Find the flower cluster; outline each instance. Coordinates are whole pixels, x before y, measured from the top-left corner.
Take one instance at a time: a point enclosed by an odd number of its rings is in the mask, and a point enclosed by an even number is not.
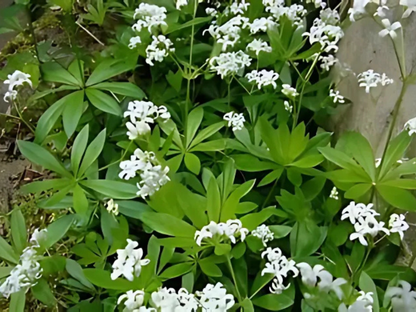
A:
[[[118,278],[119,276],[123,276],[130,281],[133,281],[134,277],[139,277],[141,272],[142,266],[146,266],[151,261],[148,259],[142,259],[143,255],[143,250],[140,248],[134,249],[139,246],[138,242],[127,239],[127,246],[123,249],[118,249],[117,252],[118,258],[114,262],[112,266],[113,270],[111,274],[111,279],[114,280]]]
[[[32,88],[32,83],[30,79],[31,76],[18,70],[17,70],[12,74],[8,75],[8,79],[4,81],[4,84],[8,84],[8,92],[7,90],[4,96],[4,101],[8,103],[8,100],[15,100],[17,96],[17,91],[15,88],[24,84],[24,83],[28,83]]]
[[[153,27],[163,25],[167,25],[165,21],[166,17],[167,17],[166,12],[167,12],[165,7],[159,7],[159,6],[146,3],[140,3],[139,7],[135,9],[135,14],[134,12],[133,18],[138,20],[132,27],[133,30],[140,32],[143,28],[147,28],[149,33],[151,32]]]
[[[174,52],[173,44],[170,39],[167,38],[163,35],[159,35],[157,36],[152,36],[153,41],[152,41],[150,45],[147,46],[146,51],[146,63],[152,66],[154,66],[153,60],[154,61],[162,62],[169,54],[169,52]]]
[[[365,292],[360,290],[359,295],[354,303],[347,308],[345,304],[343,303],[339,306],[338,311],[339,312],[372,312],[373,310],[373,305],[374,301],[372,292],[365,293]]]
[[[291,106],[290,103],[288,101],[284,101],[284,106],[285,110],[289,112],[291,115],[293,108],[292,104]]]
[[[136,101],[138,100],[129,102],[127,111],[124,112],[124,117],[130,117],[130,121],[125,124],[128,130],[127,134],[130,140],[135,140],[138,136],[143,135],[151,131],[150,124],[153,124],[156,119],[160,118],[166,122],[171,116],[166,107],[164,106],[155,106],[152,102],[144,101]]]
[[[111,199],[106,202],[105,206],[107,210],[110,214],[113,214],[117,216],[119,214],[119,210],[117,209],[119,208],[118,204],[115,203],[113,199]]]
[[[265,10],[271,14],[275,20],[276,23],[278,23],[281,17],[285,16],[295,25],[299,27],[303,26],[303,19],[307,12],[307,10],[301,5],[297,4],[293,4],[289,7],[285,6],[285,2],[281,0],[263,0],[263,5],[265,6]]]
[[[331,51],[337,52],[338,48],[337,44],[341,39],[344,35],[344,34],[341,28],[338,24],[340,19],[338,12],[334,10],[328,9],[320,11],[320,17],[315,19],[312,26],[309,31],[302,34],[309,37],[309,41],[312,46],[315,43],[319,43],[322,49],[327,53]]]
[[[411,286],[408,282],[404,281],[399,281],[398,286],[390,287],[386,290],[385,295],[385,299],[389,299],[392,305],[393,311],[416,311],[416,292],[412,290]]]
[[[233,47],[239,41],[240,37],[241,30],[244,24],[248,22],[248,18],[243,17],[238,15],[227,21],[227,22],[220,26],[216,24],[211,24],[209,28],[203,32],[209,32],[210,35],[215,38],[218,43],[222,44],[222,51],[226,51],[228,47]]]
[[[271,70],[269,71],[268,71],[264,69],[263,70],[257,71],[258,70],[254,70],[251,72],[246,74],[246,78],[247,78],[249,82],[253,82],[258,85],[258,89],[260,89],[264,86],[272,85],[272,86],[275,90],[277,86],[276,82],[279,77],[279,74]]]
[[[197,291],[195,295],[189,292],[184,288],[179,289],[177,293],[175,289],[163,287],[159,289],[151,294],[151,303],[152,307],[147,308],[143,305],[144,301],[144,292],[140,290],[134,292],[131,290],[119,297],[118,302],[119,306],[122,302],[125,307],[123,312],[153,312],[160,311],[164,312],[169,311],[196,312],[200,307],[204,311],[212,312],[217,311],[228,311],[235,303],[233,295],[227,294],[226,290],[220,282],[215,285],[208,283],[202,291]]]
[[[334,186],[332,189],[329,197],[333,199],[337,200],[339,199],[338,194],[339,196],[337,188]]]
[[[256,56],[258,56],[261,51],[268,53],[272,52],[272,48],[268,45],[268,43],[260,39],[255,39],[247,45],[247,50],[251,50],[251,51],[255,52]]]
[[[409,136],[410,136],[415,133],[416,133],[416,118],[413,118],[409,120],[404,124],[404,130],[408,131]]]
[[[37,280],[41,278],[42,274],[42,269],[39,262],[37,261],[39,257],[37,249],[47,239],[47,229],[40,230],[36,229],[30,239],[31,246],[24,249],[21,255],[19,264],[14,267],[7,278],[0,287],[0,293],[7,298],[12,294],[37,284]]]
[[[167,175],[169,171],[169,167],[163,167],[158,161],[154,153],[153,152],[143,151],[139,148],[137,148],[129,160],[122,161],[120,164],[121,171],[119,174],[119,178],[127,180],[133,178],[139,173],[142,180],[137,185],[139,191],[136,193],[143,198],[153,195],[157,191],[170,180]]]
[[[389,223],[390,233],[398,233],[401,239],[403,239],[404,235],[404,232],[408,230],[409,229],[409,225],[408,224],[405,220],[405,215],[402,214],[400,215],[393,213],[395,214],[390,215]]]
[[[348,282],[344,278],[339,278],[333,280],[333,276],[327,271],[326,271],[322,265],[316,265],[312,268],[308,263],[298,263],[297,266],[299,269],[302,277],[302,281],[305,286],[309,287],[309,290],[313,291],[316,288],[318,292],[327,294],[332,290],[340,300],[343,298],[343,290],[339,287]],[[313,296],[309,293],[304,293],[305,298],[307,299]]]
[[[209,60],[210,70],[214,71],[224,79],[224,77],[237,75],[242,76],[244,72],[245,67],[251,66],[251,58],[246,54],[242,51],[237,51],[239,52],[235,52],[221,53],[220,55],[213,57]]]
[[[364,87],[366,93],[370,93],[370,89],[374,87],[377,87],[379,83],[383,86],[385,86],[393,83],[393,79],[388,78],[386,74],[384,73],[380,75],[379,73],[373,72],[375,71],[371,69],[357,75],[358,81],[360,87]]]
[[[333,103],[338,103],[342,104],[345,103],[345,100],[343,96],[341,95],[340,95],[339,91],[335,91],[332,89],[330,89],[330,93],[329,96],[333,99]]]
[[[216,237],[221,238],[227,237],[234,245],[236,242],[236,235],[240,237],[241,241],[244,241],[249,232],[246,228],[243,228],[240,220],[236,219],[234,220],[229,220],[225,223],[218,223],[212,221],[207,225],[203,227],[200,231],[196,230],[194,238],[197,244],[197,245],[201,246],[203,240],[207,238],[212,238]]]
[[[296,90],[296,89],[292,87],[288,84],[283,84],[282,87],[282,93],[288,97],[290,98],[294,98],[298,96],[299,94]]]
[[[232,130],[235,131],[242,130],[244,127],[245,117],[244,119],[243,113],[236,113],[232,111],[225,114],[224,113],[223,119],[227,121],[228,121],[228,127],[231,127],[232,125]]]
[[[262,240],[262,242],[265,247],[267,246],[267,242],[272,241],[274,238],[274,234],[270,229],[269,227],[264,224],[263,224],[259,226],[254,230],[251,233],[253,236],[258,238]]]
[[[384,36],[390,35],[390,37],[394,39],[395,38],[397,37],[396,30],[400,28],[401,28],[401,26],[400,22],[394,22],[392,25],[388,19],[383,19],[381,22],[385,28],[379,32],[379,36],[382,37],[386,37]]]
[[[387,235],[389,235],[389,230],[384,227],[384,222],[378,222],[375,217],[379,215],[373,208],[372,210],[373,204],[366,205],[362,203],[354,204],[356,203],[352,201],[347,207],[343,209],[341,219],[342,220],[349,218],[350,223],[354,225],[355,232],[350,235],[350,240],[358,239],[362,245],[367,246],[368,244],[366,239],[366,235],[370,235],[371,237],[375,237],[379,232],[383,232]]]
[[[262,254],[262,258],[267,257],[267,261],[265,267],[262,271],[262,275],[266,274],[266,273],[275,275],[272,284],[272,285],[269,289],[271,293],[280,294],[283,290],[287,289],[290,285],[285,286],[283,278],[286,278],[289,272],[292,272],[294,277],[295,277],[299,274],[299,270],[295,267],[296,263],[292,260],[289,260],[284,256],[279,248],[273,248],[268,247]]]

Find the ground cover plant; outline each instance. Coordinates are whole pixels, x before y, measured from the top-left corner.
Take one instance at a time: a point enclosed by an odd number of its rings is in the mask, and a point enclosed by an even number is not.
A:
[[[405,42],[400,22],[391,23],[385,16],[386,4],[355,2],[351,8],[318,0],[292,4],[274,0],[200,1],[193,0],[117,1],[87,1],[51,0],[46,3],[16,0],[16,4],[2,12],[1,31],[21,30],[28,47],[23,52],[9,47],[1,74],[7,89],[4,100],[10,103],[6,130],[18,138],[16,142],[19,152],[45,174],[21,187],[20,192],[32,198],[39,214],[44,213],[46,222],[35,228],[23,203],[4,216],[5,236],[0,238],[0,290],[10,311],[56,310],[61,311],[410,311],[416,308],[415,273],[410,267],[396,264],[405,231],[410,227],[405,220],[406,212],[415,210],[416,160],[404,158],[416,129],[416,120],[409,120],[397,136],[393,131],[404,93],[414,79],[403,57]],[[359,133],[349,131],[335,140],[332,133],[325,130],[325,119],[337,106],[350,104],[339,92],[329,73],[335,66],[340,76],[355,75],[335,58],[346,24],[366,15],[374,18],[381,26],[380,36],[392,39],[402,76],[402,91],[397,101],[385,151],[377,160],[367,139]],[[370,69],[357,75],[357,83],[372,95],[395,81]],[[50,14],[63,36],[39,40],[33,16]],[[411,17],[414,8],[403,2],[403,19]],[[29,17],[28,28],[21,22],[23,13]]]

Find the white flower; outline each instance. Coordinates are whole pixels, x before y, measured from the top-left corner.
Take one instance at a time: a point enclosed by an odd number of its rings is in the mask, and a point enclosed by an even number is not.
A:
[[[112,266],[113,270],[111,274],[111,279],[114,280],[118,278],[119,276],[123,276],[130,281],[133,281],[134,277],[139,277],[141,272],[142,266],[148,265],[150,261],[149,259],[142,259],[143,255],[143,251],[141,248],[135,249],[140,244],[127,238],[127,246],[123,249],[118,249],[117,252],[118,258],[114,262]]]
[[[296,90],[296,89],[292,87],[288,84],[284,84],[283,83],[281,92],[285,95],[290,98],[293,98],[299,95],[299,94]]]
[[[404,126],[404,130],[408,131],[409,136],[410,136],[415,133],[416,133],[416,118],[412,118],[406,122]]]
[[[273,0],[271,1],[263,0],[263,4],[265,7],[265,11],[272,14],[276,22],[280,21],[280,17],[285,15],[294,25],[299,27],[302,26],[304,16],[306,15],[307,11],[302,5],[294,4],[288,7],[285,5],[284,1],[279,0],[275,1]]]
[[[230,112],[225,114],[223,117],[224,120],[228,121],[228,127],[231,127],[232,125],[232,130],[235,131],[242,130],[244,127],[245,117],[244,119],[243,113],[241,113],[239,114],[232,111]]]
[[[141,39],[140,36],[136,36],[131,38],[130,37],[130,42],[128,46],[131,49],[136,48],[137,44],[140,44],[141,43]]]
[[[383,86],[388,85],[393,83],[393,80],[388,78],[386,74],[384,72],[381,76],[379,73],[373,72],[375,71],[371,69],[357,75],[358,80],[360,88],[361,87],[365,87],[365,93],[369,93],[371,88],[376,87],[377,87],[379,83]]]
[[[113,199],[109,199],[105,205],[107,210],[110,214],[113,214],[117,216],[119,213],[118,208],[118,204],[115,203]]]
[[[151,293],[151,298],[154,306],[162,311],[175,311],[178,306],[179,308],[179,303],[175,289],[163,287],[158,290],[159,291]]]
[[[252,235],[262,240],[262,242],[265,247],[267,246],[267,242],[272,241],[274,238],[274,234],[269,228],[269,227],[264,224],[261,225],[256,228],[256,229],[251,232]]]
[[[316,18],[313,23],[312,27],[310,28],[309,32],[304,32],[302,36],[308,36],[310,44],[319,43],[325,52],[330,52],[331,50],[338,51],[338,43],[344,35],[344,33],[339,25],[335,25],[339,23],[339,14],[328,9],[321,12],[321,18]]]
[[[182,311],[187,312],[191,312],[195,311],[196,312],[200,306],[199,302],[196,299],[194,295],[190,293],[184,288],[180,288],[177,294],[177,298],[179,302],[180,308],[175,311],[176,312],[180,312]]]
[[[412,12],[415,12],[416,10],[416,2],[413,0],[400,0],[400,5],[407,7],[407,8],[403,14],[402,18],[406,18],[410,16]]]
[[[362,203],[355,204],[355,202],[351,201],[349,205],[345,208],[342,210],[342,214],[341,219],[342,220],[349,218],[350,222],[354,225],[359,217],[374,216],[378,216],[379,214],[373,208],[372,210],[373,204],[371,203],[367,205],[366,205]]]
[[[130,117],[130,122],[125,123],[128,130],[127,134],[130,140],[133,140],[140,136],[145,134],[151,131],[150,124],[154,123],[154,120],[161,118],[166,122],[170,118],[170,114],[165,106],[160,106],[158,107],[151,102],[145,101],[133,101],[129,102],[127,111],[124,112],[124,117]]]
[[[30,239],[30,243],[35,247],[40,247],[41,244],[46,241],[47,237],[47,229],[43,229],[39,231],[39,229],[35,229]]]
[[[345,103],[344,97],[341,95],[340,95],[338,90],[336,91],[335,91],[332,89],[330,89],[330,93],[329,96],[333,98],[333,103],[341,103],[341,104]]]
[[[158,162],[153,152],[143,151],[139,148],[137,148],[134,153],[130,158],[130,160],[123,161],[120,163],[120,167],[122,170],[118,176],[122,179],[128,180],[135,177],[138,171],[142,171],[150,169],[153,165]]]
[[[209,32],[211,36],[215,38],[217,42],[222,44],[222,51],[227,51],[228,46],[233,47],[239,41],[240,37],[241,29],[244,24],[248,22],[248,18],[237,15],[222,25],[211,24],[209,28],[202,33]]]
[[[408,224],[405,220],[405,215],[401,214],[400,215],[396,214],[392,214],[390,217],[389,221],[390,233],[399,233],[401,239],[403,240],[404,232],[405,231],[409,229],[409,225]]]
[[[262,17],[260,18],[254,19],[251,24],[248,22],[244,24],[243,28],[249,28],[251,34],[255,34],[261,31],[266,32],[276,25],[276,24],[272,19],[271,17],[265,18],[266,17]]]
[[[124,294],[119,297],[117,303],[119,306],[124,300],[125,309],[124,307],[123,312],[132,312],[141,307],[144,301],[144,297],[145,293],[143,291],[139,290],[135,291],[130,290]]]
[[[324,9],[326,7],[326,3],[324,2],[323,1],[323,0],[306,0],[306,3],[313,3],[315,7],[316,8],[322,7],[320,8]]]
[[[226,289],[224,289],[222,284],[218,282],[215,286],[211,284],[207,284],[201,292],[197,292],[197,296],[200,297],[199,301],[202,306],[202,310],[207,312],[222,311],[226,311],[230,309],[234,306],[235,302],[233,295],[226,293]]]
[[[332,189],[329,197],[336,200],[340,199],[338,197],[338,192],[336,187],[334,186]]]
[[[350,15],[350,20],[353,22],[355,22],[357,17],[358,18],[359,18],[366,14],[365,6],[371,1],[369,0],[354,0],[353,7],[348,10],[348,12]]]
[[[293,107],[294,106],[290,105],[288,101],[284,101],[284,106],[285,110],[289,112],[290,113],[292,113]]]
[[[169,52],[172,52],[176,50],[172,47],[174,45],[173,44],[171,40],[162,35],[157,35],[159,36],[152,36],[153,40],[150,45],[146,48],[146,63],[150,65],[150,66],[154,66],[153,60],[154,61],[162,62],[169,54]]]
[[[339,312],[372,312],[373,310],[373,299],[372,297],[373,293],[371,292],[366,293],[363,291],[359,291],[360,295],[352,305],[351,305],[347,308],[345,304],[343,303],[339,306],[338,311]]]
[[[329,71],[331,67],[337,63],[338,62],[338,58],[337,60],[331,53],[331,55],[325,56],[319,56],[318,60],[322,61],[322,63],[320,65],[321,68],[326,71]]]
[[[206,14],[211,16],[216,17],[218,16],[218,13],[216,9],[212,8],[209,8],[209,7],[205,9]]]
[[[140,175],[142,181],[137,184],[138,189],[137,195],[145,199],[147,196],[151,196],[160,189],[160,187],[166,184],[170,179],[167,175],[169,171],[169,167],[165,166],[163,169],[161,165],[157,165],[149,168],[143,171]]]
[[[268,43],[260,39],[255,39],[247,45],[247,50],[249,50],[254,51],[257,56],[258,56],[261,51],[268,53],[272,52],[272,48],[268,45]]]
[[[143,28],[147,28],[150,34],[153,27],[163,25],[167,25],[165,21],[166,17],[167,17],[166,12],[166,8],[155,5],[144,3],[140,3],[139,7],[136,9],[133,17],[136,19],[138,16],[138,21],[132,27],[133,30],[140,32]]]
[[[24,249],[20,257],[19,264],[14,267],[7,278],[0,287],[0,292],[4,297],[8,298],[12,294],[18,292],[23,289],[33,286],[37,284],[37,280],[41,278],[42,274],[42,269],[39,262],[37,262],[37,252],[34,248],[39,247],[36,245]]]
[[[246,54],[242,51],[237,51],[239,52],[235,52],[221,53],[220,55],[213,57],[209,60],[209,63],[211,71],[216,71],[218,75],[220,75],[223,80],[227,76],[234,75],[238,75],[243,76],[245,67],[251,66],[251,58]]]
[[[416,307],[416,292],[412,290],[411,286],[408,282],[404,281],[399,281],[398,284],[399,286],[394,287],[390,287],[386,290],[385,295],[385,299],[390,299],[392,306],[394,312],[409,311],[415,311]]]
[[[186,0],[176,0],[176,9],[179,10],[180,10],[182,6],[186,6],[188,3],[188,1]]]
[[[316,265],[312,268],[308,263],[298,263],[297,266],[299,269],[302,276],[302,282],[307,286],[313,288],[318,287],[319,291],[326,293],[333,291],[337,296],[341,300],[343,296],[343,290],[339,287],[348,282],[344,278],[338,278],[333,281],[333,276],[327,271],[326,271],[322,265]]]
[[[274,279],[271,288],[270,286],[270,291],[274,293],[281,293],[283,290],[288,288],[290,284],[284,286],[284,282],[283,278],[286,278],[289,272],[292,272],[294,277],[295,277],[299,274],[299,270],[296,268],[296,264],[294,260],[289,260],[284,256],[279,248],[273,248],[268,247],[262,254],[262,258],[267,257],[268,262],[266,262],[265,267],[262,271],[262,275],[266,274],[266,273],[274,275]]]
[[[382,37],[386,37],[384,36],[390,35],[393,39],[397,37],[397,35],[395,31],[400,28],[401,28],[401,26],[400,22],[394,22],[392,25],[388,19],[384,19],[381,21],[385,28],[379,32],[379,36]]]
[[[360,243],[367,247],[368,243],[365,237],[368,234],[374,237],[381,231],[388,235],[390,234],[388,229],[384,228],[384,222],[379,222],[375,219],[374,215],[368,215],[364,217],[360,216],[357,221],[354,225],[355,233],[350,234],[350,241],[354,240],[358,238]]]
[[[377,9],[375,13],[374,12],[374,16],[385,17],[386,15],[384,11],[388,11],[389,9],[389,7],[387,5],[387,0],[381,0],[380,4]]]
[[[255,82],[257,85],[260,90],[263,86],[273,85],[271,86],[275,89],[277,86],[276,82],[279,77],[279,74],[271,70],[272,71],[268,71],[264,69],[259,71],[255,70],[254,70],[250,73],[246,74],[246,78],[247,78],[249,82]]]
[[[330,8],[326,8],[326,9],[320,11],[320,17],[321,21],[327,25],[336,25],[339,23],[340,19],[339,13],[335,10],[331,10]]]
[[[241,241],[244,241],[249,232],[246,228],[243,228],[240,220],[237,219],[233,220],[229,220],[225,223],[218,223],[212,221],[207,225],[203,227],[200,231],[198,229],[195,233],[194,238],[197,244],[197,245],[201,246],[202,240],[213,237],[216,235],[221,238],[221,236],[226,237],[234,244],[236,244],[236,234],[240,237]]]
[[[245,0],[234,0],[229,9],[229,11],[235,15],[240,14],[244,14],[247,10],[250,4],[251,3],[246,3]]]
[[[17,70],[11,74],[8,75],[6,80],[4,82],[5,85],[9,85],[4,97],[4,101],[8,103],[8,99],[15,100],[17,96],[17,90],[15,90],[15,87],[23,85],[24,83],[28,83],[32,88],[32,83],[30,79],[29,79],[31,76],[18,70]]]

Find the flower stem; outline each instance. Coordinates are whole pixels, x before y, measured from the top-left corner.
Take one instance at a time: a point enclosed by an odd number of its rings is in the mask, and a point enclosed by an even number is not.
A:
[[[241,296],[239,292],[238,285],[235,275],[232,265],[231,260],[229,255],[227,255],[227,263],[229,267],[230,272],[233,280],[236,291],[238,301],[241,302]]]

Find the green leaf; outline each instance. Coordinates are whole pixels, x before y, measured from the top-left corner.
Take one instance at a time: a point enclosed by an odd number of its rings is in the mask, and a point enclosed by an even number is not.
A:
[[[167,265],[172,258],[173,255],[175,251],[175,248],[169,247],[164,247],[160,258],[160,261],[158,269],[158,273]]]
[[[129,97],[136,99],[141,100],[146,97],[146,96],[142,89],[141,89],[136,85],[129,82],[103,82],[90,87],[93,88],[111,92]]]
[[[11,215],[11,227],[12,241],[16,251],[20,254],[27,245],[27,241],[26,226],[24,217],[20,209],[14,209]]]
[[[325,184],[326,180],[324,177],[316,177],[304,183],[301,187],[302,192],[304,195],[306,200],[310,201],[316,198],[322,190]]]
[[[347,155],[342,152],[332,148],[328,147],[319,147],[318,150],[322,153],[325,158],[342,168],[347,169],[363,177],[363,178],[367,178],[366,174],[363,171],[356,163],[356,162]]]
[[[84,82],[84,62],[80,60],[76,59],[74,59],[68,68],[68,72],[74,77],[75,77],[78,82],[78,85],[82,86]],[[68,0],[68,2],[72,2],[72,0]]]
[[[144,212],[148,212],[153,210],[147,205],[143,203],[137,201],[125,200],[116,201],[116,202],[119,206],[119,212],[124,215],[133,218],[137,219],[141,219],[141,214]]]
[[[361,184],[357,184],[348,189],[345,194],[344,193],[345,198],[357,200],[363,196],[371,189],[372,185],[373,184],[365,183],[359,183]]]
[[[279,167],[279,168],[274,170],[268,174],[262,179],[258,185],[259,187],[267,185],[279,179],[282,174],[284,169],[283,167]]]
[[[200,171],[201,167],[201,164],[199,158],[194,154],[190,153],[186,153],[184,159],[184,160],[186,166],[190,171],[196,175],[198,175]]]
[[[295,257],[304,257],[308,256],[317,251],[324,241],[327,235],[327,227],[319,227],[311,220],[305,220],[307,221],[297,222],[293,228],[290,235],[290,241],[292,256]]]
[[[416,189],[416,180],[412,179],[399,179],[395,180],[392,180],[380,182],[378,185],[389,186],[395,187],[403,189],[409,189],[413,190]]]
[[[43,303],[49,307],[53,307],[55,305],[56,301],[56,300],[46,280],[42,278],[42,279],[38,280],[36,285],[32,287],[31,288],[32,293],[35,298]]]
[[[285,237],[291,232],[292,228],[293,227],[282,225],[272,225],[267,227],[272,231],[274,235],[274,239],[279,239]]]
[[[84,190],[78,185],[80,184],[76,184],[73,191],[73,207],[76,212],[76,213],[84,215],[87,213],[89,204],[86,196]]]
[[[397,161],[402,158],[405,152],[409,146],[412,140],[412,137],[408,135],[407,131],[403,131],[395,138],[390,142],[389,142],[387,150],[381,167],[379,175],[380,179],[384,177],[384,176],[392,167]]]
[[[62,113],[62,119],[65,132],[69,139],[75,131],[83,112],[84,106],[84,91],[78,91],[71,94],[71,101],[65,103],[65,107]]]
[[[186,147],[190,147],[189,146],[197,131],[202,121],[204,114],[204,109],[201,107],[197,107],[196,109],[192,110],[189,114],[187,122],[186,133]]]
[[[230,219],[235,218],[235,215],[237,208],[240,199],[247,195],[254,186],[255,182],[255,180],[250,180],[237,187],[230,195],[224,203],[221,210],[221,216],[220,220],[225,222],[226,221]]]
[[[183,78],[181,70],[178,70],[175,74],[171,71],[170,70],[166,76],[166,79],[171,86],[178,92],[180,92],[181,87]]]
[[[173,26],[168,27],[168,29],[165,33],[165,35],[169,34],[182,29],[197,25],[202,24],[204,24],[210,21],[213,18],[210,16],[206,16],[208,17],[198,17],[194,18],[191,20],[182,24],[180,23],[175,23],[171,25]]]
[[[81,86],[77,79],[73,76],[63,67],[59,64],[55,62],[48,62],[50,63],[45,63],[41,65],[42,77],[43,80],[49,82],[55,82],[72,85],[77,86]]]
[[[47,238],[44,244],[45,249],[47,249],[54,245],[57,242],[62,238],[63,238],[73,223],[75,219],[75,215],[66,215],[55,221],[47,227]]]
[[[71,167],[75,177],[77,175],[81,160],[84,153],[88,142],[89,130],[89,125],[87,124],[79,133],[75,139],[73,145],[71,153]]]
[[[6,241],[7,240],[3,239],[0,235],[0,258],[5,260],[14,264],[17,264],[19,261],[19,256],[13,249]]]
[[[137,194],[137,186],[127,183],[118,181],[104,180],[86,180],[80,182],[80,184],[97,192],[107,197],[115,199],[131,199],[137,197],[136,192]]]
[[[141,221],[152,229],[161,234],[179,237],[194,237],[196,230],[193,226],[184,221],[173,216],[165,213],[145,212],[141,215]]]
[[[93,285],[92,284],[85,276],[81,266],[75,261],[71,259],[66,259],[66,265],[65,267],[68,273],[74,278],[86,287],[92,290],[93,291],[95,290]]]
[[[116,100],[112,97],[101,91],[97,89],[89,88],[88,87],[85,91],[88,98],[92,105],[93,105],[100,110],[104,112],[118,116],[122,116],[122,112],[120,107]]]
[[[24,312],[25,308],[26,299],[25,292],[27,290],[23,289],[18,292],[11,294],[11,298],[10,302],[9,311],[18,312]]]
[[[76,93],[72,93],[62,98],[49,107],[41,116],[38,121],[37,126],[35,132],[35,143],[39,144],[43,142],[49,133],[64,110],[65,106],[72,101],[72,99],[78,97],[73,95]]]
[[[85,86],[90,86],[98,83],[125,72],[133,69],[136,65],[136,59],[133,58],[129,59],[107,59],[101,62],[95,69],[87,81]]]
[[[20,151],[28,160],[45,168],[46,169],[53,171],[65,177],[71,178],[72,176],[54,156],[48,151],[44,148],[34,143],[26,141],[18,140],[18,146]]]
[[[97,136],[90,144],[86,150],[85,154],[78,172],[78,177],[82,177],[83,175],[86,171],[93,163],[98,157],[100,154],[104,146],[106,137],[106,129],[103,129]]]
[[[222,128],[224,127],[225,123],[223,122],[218,122],[220,123],[213,124],[205,128],[198,133],[193,141],[192,141],[190,147],[189,145],[189,149],[197,145],[206,139],[210,137],[216,133]]]
[[[218,256],[228,255],[229,254],[231,250],[231,246],[228,244],[222,243],[215,246],[214,253]]]
[[[271,208],[266,208],[259,212],[255,213],[248,214],[240,218],[240,220],[245,228],[246,228],[250,231],[256,229],[259,225],[263,223],[267,220],[274,214],[276,213],[277,209],[274,207],[269,207]]]
[[[220,277],[223,275],[221,269],[209,258],[205,258],[198,262],[200,266],[203,273],[208,276],[213,277]]]
[[[360,276],[359,281],[359,286],[361,290],[367,293],[372,291],[373,297],[373,301],[374,301],[372,306],[374,312],[379,312],[380,307],[379,306],[378,294],[376,286],[374,282],[370,276],[365,272],[363,271]]]
[[[176,264],[166,269],[159,277],[162,279],[170,279],[181,276],[191,271],[193,267],[193,263],[189,263],[185,262],[186,263],[182,263]]]
[[[119,278],[113,281],[110,276],[111,272],[100,269],[84,269],[83,272],[86,278],[93,284],[99,287],[106,289],[118,290],[124,292],[129,290],[134,289],[134,283],[124,279]]]
[[[361,134],[356,132],[349,132],[343,135],[346,136],[347,146],[348,149],[352,154],[359,164],[363,167],[365,171],[370,177],[375,182],[375,159],[373,151],[371,146],[367,139]]]
[[[411,211],[416,211],[416,200],[410,191],[409,191],[396,187],[380,185],[377,185],[377,189],[383,199],[388,203],[393,206],[404,210]]]
[[[287,308],[293,305],[294,301],[288,296],[283,293],[281,294],[269,294],[259,297],[254,298],[252,301],[254,305],[267,310],[274,311],[279,311]]]
[[[263,117],[261,117],[259,121],[260,133],[262,139],[270,150],[270,154],[275,162],[282,165],[285,164],[284,158],[284,154],[278,141],[279,138],[283,139],[283,136],[286,135],[286,131],[283,131],[283,128],[288,128],[283,126],[279,127],[279,129],[282,128],[282,129],[278,135],[276,130],[272,127],[268,120]],[[288,138],[283,141],[287,144],[288,142]]]
[[[206,142],[201,143],[195,146],[190,149],[190,152],[198,152],[196,151],[204,152],[221,151],[225,149],[226,144],[226,140],[224,139],[217,139],[219,140],[214,140]]]
[[[207,209],[208,217],[209,221],[219,222],[221,209],[221,200],[219,188],[217,183],[215,179],[213,178],[212,177],[208,185],[207,194]]]
[[[232,156],[235,162],[236,168],[239,170],[241,170],[249,172],[256,172],[273,169],[276,165],[270,162],[262,161],[261,161],[256,157],[249,154],[244,154],[240,155],[234,155]]]

